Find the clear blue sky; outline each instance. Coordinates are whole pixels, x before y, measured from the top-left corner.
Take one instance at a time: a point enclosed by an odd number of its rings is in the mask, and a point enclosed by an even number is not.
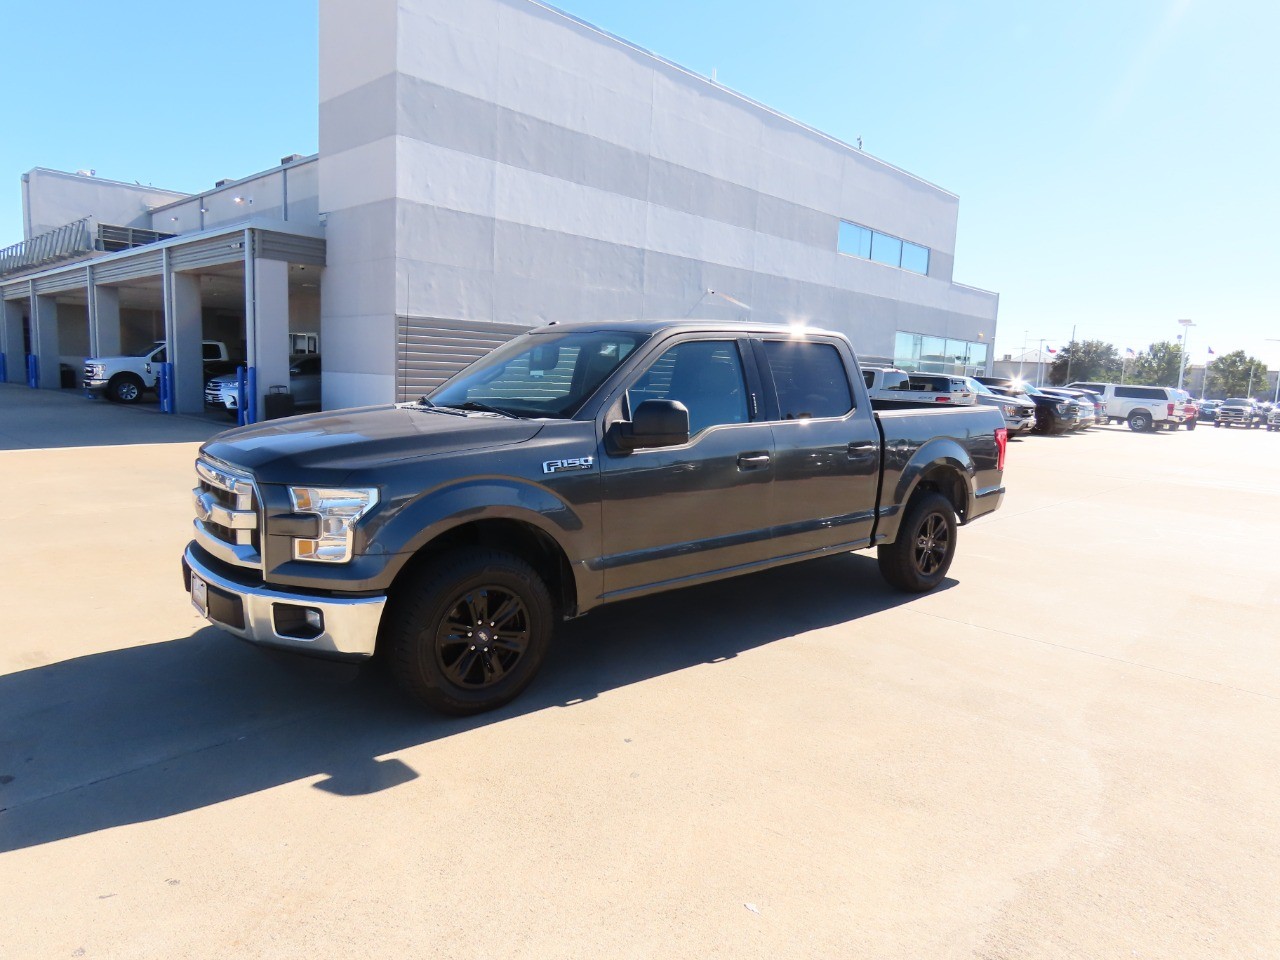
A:
[[[1280,312],[1280,104],[1280,6],[1269,0],[1082,0],[1069,3],[811,0],[562,1],[557,6],[700,73],[717,70],[720,82],[844,140],[862,137],[867,151],[957,193],[962,198],[956,280],[1001,292],[998,353],[1020,350],[1025,336],[1058,345],[1077,333],[1137,349],[1178,334],[1177,318],[1192,318],[1191,358],[1243,348],[1280,367]],[[35,166],[96,169],[100,176],[192,191],[267,167],[284,155],[317,149],[317,17],[315,0],[191,3],[122,0],[116,3],[12,4],[4,14],[7,131],[0,141],[0,245],[21,239],[19,174]]]

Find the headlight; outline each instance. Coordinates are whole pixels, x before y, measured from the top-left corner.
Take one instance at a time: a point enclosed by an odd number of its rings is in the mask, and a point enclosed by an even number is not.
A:
[[[1056,412],[1060,414],[1066,414],[1068,410],[1068,407],[1066,403],[1057,403],[1055,407]]]
[[[377,489],[338,489],[290,487],[289,491],[295,512],[316,515],[320,521],[319,537],[313,539],[297,538],[293,544],[293,558],[302,561],[342,563],[351,560],[355,523],[378,503]]]

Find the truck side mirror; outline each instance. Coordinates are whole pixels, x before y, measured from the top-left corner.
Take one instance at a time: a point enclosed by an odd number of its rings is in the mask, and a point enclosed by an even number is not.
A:
[[[614,423],[610,429],[610,440],[616,448],[623,451],[674,446],[688,443],[690,436],[689,410],[679,401],[654,399],[641,402],[634,412],[632,421],[621,421]]]

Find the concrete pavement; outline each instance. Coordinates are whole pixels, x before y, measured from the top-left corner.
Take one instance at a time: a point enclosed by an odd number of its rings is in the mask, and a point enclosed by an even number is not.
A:
[[[1122,427],[1011,443],[1006,507],[964,531],[947,589],[915,600],[887,591],[870,556],[847,556],[604,609],[566,628],[535,686],[503,712],[472,720],[441,719],[406,704],[375,672],[265,655],[203,624],[179,584],[178,558],[189,528],[194,443],[217,428],[154,415],[0,386],[0,439],[1,499],[6,506],[0,565],[0,958],[531,957],[1219,958],[1280,956],[1280,651],[1280,569],[1271,547],[1280,532],[1280,438],[1251,430],[1135,435]],[[87,408],[112,418],[87,429]]]

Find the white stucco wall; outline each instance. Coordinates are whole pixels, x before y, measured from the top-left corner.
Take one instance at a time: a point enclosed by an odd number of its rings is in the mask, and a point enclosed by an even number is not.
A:
[[[750,317],[763,321],[803,320],[843,330],[864,353],[891,355],[897,330],[993,342],[998,297],[952,283],[959,201],[954,195],[552,9],[528,0],[321,0],[320,207],[328,216],[328,265],[322,305],[326,326],[326,405],[392,398],[397,316],[532,326],[551,320],[641,317],[743,317],[744,310],[706,292],[719,290],[750,305]],[[841,218],[930,247],[929,277],[836,253]]]
[[[187,196],[179,192],[123,183],[72,173],[36,168],[23,176],[24,239],[39,235],[85,217],[93,217],[98,223],[151,229],[150,209]]]

